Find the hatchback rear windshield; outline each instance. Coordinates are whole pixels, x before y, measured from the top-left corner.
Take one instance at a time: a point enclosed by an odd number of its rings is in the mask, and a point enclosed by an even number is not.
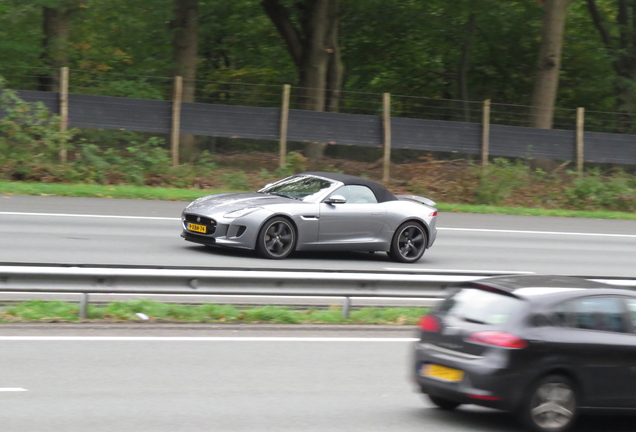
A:
[[[444,316],[451,316],[469,322],[494,325],[506,323],[511,317],[519,312],[523,306],[524,301],[520,299],[503,294],[474,288],[463,288],[443,301],[437,309],[438,314]]]

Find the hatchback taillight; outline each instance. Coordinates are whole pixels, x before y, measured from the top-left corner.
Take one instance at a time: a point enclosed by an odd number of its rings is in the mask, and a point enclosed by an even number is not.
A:
[[[517,336],[508,333],[495,331],[484,331],[471,334],[466,338],[466,341],[487,345],[491,345],[501,347],[519,349],[527,347],[528,343],[523,339]]]
[[[430,212],[429,217],[437,216],[439,214],[437,213],[439,212],[435,211],[431,213]]]
[[[421,330],[428,331],[436,332],[440,331],[441,327],[439,322],[437,318],[431,315],[426,315],[421,317],[418,326]]]

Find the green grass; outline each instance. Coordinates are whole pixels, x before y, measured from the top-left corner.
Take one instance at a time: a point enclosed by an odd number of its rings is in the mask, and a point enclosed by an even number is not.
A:
[[[190,201],[202,196],[215,193],[228,192],[228,190],[211,190],[125,186],[115,186],[72,184],[48,183],[6,182],[0,182],[0,194],[83,197],[138,199],[181,201]],[[567,217],[609,219],[619,219],[636,220],[636,214],[623,212],[602,212],[550,209],[490,206],[486,205],[477,205],[438,203],[437,207],[440,211],[447,212],[493,214]]]
[[[143,321],[135,314],[142,313],[148,316],[151,322],[227,323],[257,323],[302,324],[326,323],[335,324],[370,324],[415,325],[420,317],[427,312],[429,308],[364,308],[352,311],[349,319],[343,319],[341,307],[333,306],[328,309],[315,309],[297,310],[287,307],[271,306],[239,308],[231,305],[218,305],[214,304],[194,305],[168,304],[147,300],[137,300],[128,302],[115,302],[104,305],[89,305],[87,322],[139,322]],[[75,303],[33,300],[12,305],[0,312],[0,322],[79,322],[79,305]]]
[[[636,220],[636,213],[618,212],[603,212],[555,209],[526,208],[520,207],[502,207],[483,205],[455,204],[438,203],[436,206],[439,211],[446,212],[473,213],[490,214],[513,215],[545,216],[560,217],[594,218],[599,219],[619,219]]]

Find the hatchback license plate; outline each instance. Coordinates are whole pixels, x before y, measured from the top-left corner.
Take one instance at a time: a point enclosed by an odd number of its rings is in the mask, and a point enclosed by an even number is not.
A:
[[[446,381],[453,382],[460,382],[463,378],[464,372],[460,370],[450,368],[434,364],[427,364],[422,367],[420,375],[439,379]]]
[[[188,230],[197,232],[204,233],[204,235],[207,231],[207,227],[204,225],[202,225],[190,223],[188,225]]]

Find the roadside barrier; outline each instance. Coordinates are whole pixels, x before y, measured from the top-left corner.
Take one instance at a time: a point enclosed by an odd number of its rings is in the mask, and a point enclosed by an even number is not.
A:
[[[40,292],[81,294],[79,313],[80,318],[86,318],[90,294],[191,294],[234,296],[248,295],[267,296],[288,296],[337,297],[342,299],[344,317],[348,319],[352,298],[425,298],[438,299],[444,297],[452,287],[459,283],[477,280],[487,277],[508,275],[521,273],[489,272],[382,272],[321,271],[278,270],[169,268],[48,265],[0,265],[0,291],[9,292],[35,293]],[[623,286],[636,286],[636,279],[584,277],[602,282]]]

